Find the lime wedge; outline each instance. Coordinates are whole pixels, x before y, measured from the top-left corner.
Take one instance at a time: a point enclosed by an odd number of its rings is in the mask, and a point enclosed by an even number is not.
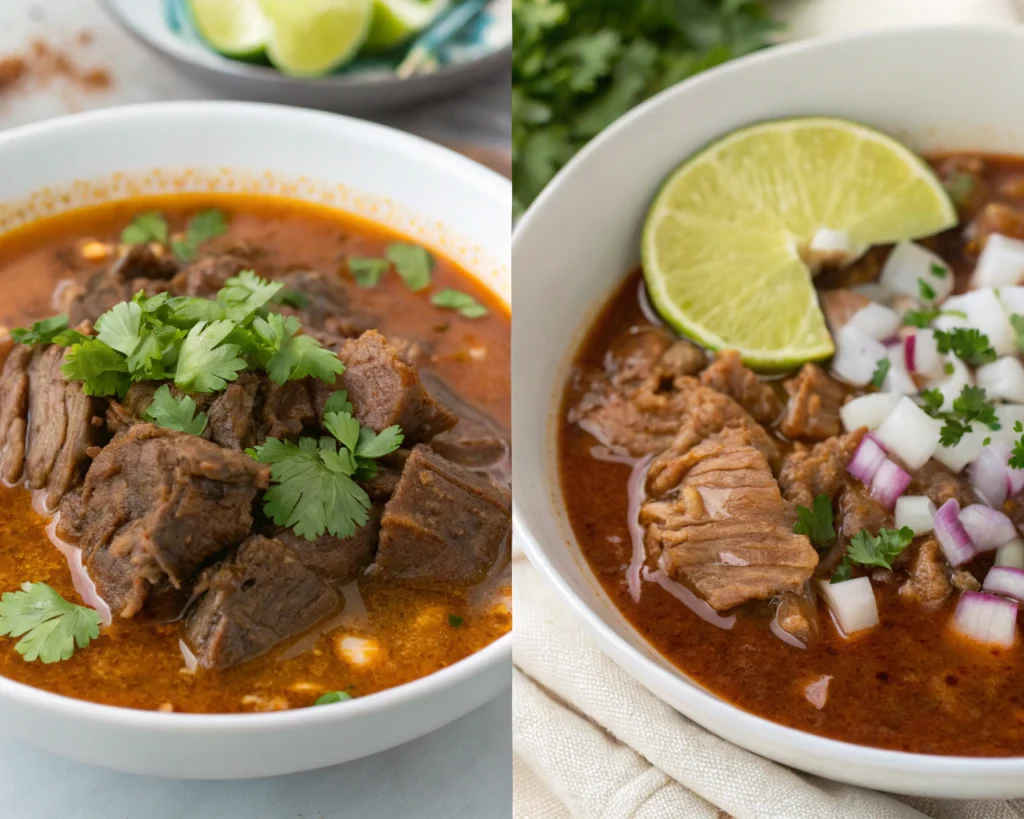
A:
[[[365,42],[373,16],[373,0],[259,0],[270,25],[267,47],[267,53],[272,63],[285,74],[303,77],[319,77],[329,73],[355,56]]]
[[[214,50],[226,56],[241,59],[255,59],[263,55],[268,33],[268,26],[258,0],[187,0],[186,4],[196,31]]]
[[[448,0],[374,0],[374,8],[371,26],[365,45],[366,50],[382,51],[398,46],[426,28],[449,3]]]
[[[651,300],[672,327],[713,349],[736,348],[746,363],[764,369],[781,369],[830,356],[835,351],[813,288],[812,274],[818,262],[812,239],[841,236],[846,246],[856,249],[934,234],[957,223],[956,210],[936,177],[920,158],[892,138],[865,126],[839,119],[815,117],[766,122],[732,132],[691,157],[667,179],[648,213],[642,239],[643,266]]]

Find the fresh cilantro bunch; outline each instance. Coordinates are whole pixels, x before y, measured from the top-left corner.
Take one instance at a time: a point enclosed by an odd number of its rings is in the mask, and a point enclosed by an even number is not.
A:
[[[923,409],[931,416],[944,421],[940,434],[940,443],[946,447],[952,447],[959,443],[965,434],[972,431],[974,422],[983,424],[992,430],[998,430],[1001,426],[996,415],[994,406],[988,399],[984,388],[968,385],[964,385],[960,394],[952,403],[952,410],[946,412],[940,411],[945,399],[938,389],[925,390],[920,393]]]
[[[324,428],[331,434],[320,438],[302,437],[297,444],[270,438],[262,445],[246,451],[256,460],[270,465],[272,485],[264,495],[264,513],[278,525],[291,528],[298,535],[312,541],[326,533],[342,538],[352,536],[358,527],[366,524],[371,503],[366,491],[356,482],[370,480],[377,472],[376,459],[396,450],[405,438],[399,426],[389,427],[378,434],[355,419],[345,390],[334,392],[325,405]]]
[[[775,27],[761,0],[513,0],[513,181],[516,211],[523,211],[560,168],[591,138],[647,97],[702,70],[766,46]]]
[[[867,567],[875,566],[891,570],[895,560],[913,540],[914,534],[913,530],[906,526],[899,529],[880,528],[877,536],[873,536],[866,530],[861,530],[851,539],[845,555],[831,578],[831,582],[835,583],[850,579],[852,575],[852,565],[856,564]]]
[[[68,602],[47,584],[25,582],[20,591],[4,593],[0,599],[0,636],[22,637],[14,648],[27,661],[41,660],[44,664],[69,659],[77,648],[84,648],[99,636],[100,616],[95,610]]]

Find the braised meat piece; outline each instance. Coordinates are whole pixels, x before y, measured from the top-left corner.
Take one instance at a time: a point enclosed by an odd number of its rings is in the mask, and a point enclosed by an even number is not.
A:
[[[859,292],[846,288],[836,288],[819,291],[818,295],[821,306],[831,330],[835,333],[852,319],[859,310],[871,303],[871,299]]]
[[[779,475],[779,484],[786,499],[793,503],[811,508],[815,496],[824,495],[834,500],[846,484],[848,477],[846,466],[867,430],[859,429],[847,434],[831,438],[811,446],[798,443],[784,460]]]
[[[751,600],[766,599],[783,592],[799,592],[809,580],[819,558],[807,537],[793,532],[794,515],[784,500],[766,458],[751,442],[749,434],[743,429],[726,428],[674,457],[677,462],[654,482],[657,489],[641,506],[639,521],[644,530],[644,543],[650,558],[657,561],[667,574],[693,588],[718,612]],[[671,473],[677,480],[669,486],[666,477]]]
[[[118,616],[129,618],[141,611],[153,589],[166,579],[176,588],[183,588],[197,569],[209,559],[244,540],[252,526],[252,506],[258,489],[267,488],[270,469],[242,453],[226,449],[194,436],[140,423],[118,436],[98,454],[88,472],[81,498],[71,495],[62,507],[61,532],[79,540],[85,566],[102,596]]]
[[[381,334],[374,330],[369,330],[356,339],[350,339],[344,343],[339,354],[346,368],[339,379],[338,386],[347,391],[357,419],[377,432],[396,424],[402,428],[407,443],[424,442],[456,425],[458,418],[430,394],[421,381],[416,369],[400,359],[396,351]],[[317,415],[321,415],[328,393],[319,395]]]
[[[881,527],[892,528],[892,514],[870,496],[868,488],[855,479],[848,479],[839,495],[838,514],[836,529],[850,539],[863,529],[876,536]]]
[[[971,486],[966,473],[955,474],[938,461],[932,459],[919,469],[912,473],[912,482],[906,493],[910,495],[927,495],[937,507],[941,507],[947,500],[956,499],[962,508],[979,501]]]
[[[819,632],[819,624],[814,599],[807,594],[799,594],[791,592],[783,592],[779,597],[775,620],[779,628],[806,645],[816,638]]]
[[[173,260],[157,253],[148,245],[132,245],[124,255],[107,268],[96,273],[88,280],[83,291],[73,297],[68,307],[69,325],[75,327],[85,320],[93,321],[120,302],[129,300],[140,290],[152,295],[166,291],[170,288],[170,279],[177,271],[177,265]]]
[[[790,439],[806,438],[820,440],[839,435],[842,431],[839,411],[845,396],[845,389],[815,364],[809,363],[804,365],[798,375],[783,384],[790,398],[780,424],[780,431]]]
[[[290,549],[278,540],[253,535],[225,560],[205,570],[196,586],[196,592],[202,595],[187,620],[186,634],[200,664],[206,669],[226,669],[260,656],[281,642],[306,630],[338,608],[340,602],[337,593],[315,573],[306,567]]]
[[[450,462],[424,445],[419,445],[412,450],[393,495],[386,505],[381,522],[378,555],[367,573],[379,578],[421,584],[471,584],[481,581],[500,558],[508,543],[511,525],[511,497],[508,491],[498,487],[485,478]]]
[[[193,263],[179,272],[172,280],[170,288],[175,295],[213,299],[228,280],[244,270],[249,270],[253,268],[252,260],[238,253],[227,253],[219,255],[207,257]]]
[[[742,363],[739,353],[734,350],[725,350],[718,354],[713,363],[700,374],[700,383],[732,398],[738,403],[758,422],[764,424],[771,424],[778,418],[782,410],[781,401],[771,385],[762,381],[757,375]]]
[[[460,419],[454,427],[434,437],[430,443],[431,448],[450,460],[472,470],[487,470],[503,464],[509,456],[508,433],[483,411],[463,400],[439,377],[427,371],[420,371],[421,379],[432,395]]]
[[[376,552],[383,506],[375,503],[370,510],[368,522],[357,529],[351,537],[343,538],[325,534],[311,541],[297,535],[292,530],[275,527],[272,534],[278,540],[292,550],[303,564],[319,576],[331,582],[342,584],[355,580],[372,561]]]
[[[967,235],[982,247],[991,234],[998,234],[1017,239],[1024,239],[1024,211],[1000,202],[990,202],[984,205],[968,226]]]
[[[393,495],[411,451],[405,448],[401,448],[377,460],[377,470],[374,476],[362,484],[373,501],[385,502]]]
[[[317,421],[317,415],[313,405],[309,378],[286,382],[283,386],[264,377],[260,385],[258,401],[258,412],[259,428],[256,441],[262,443],[266,438],[271,437],[281,440],[295,440],[301,435],[305,427],[315,425]]]
[[[28,369],[33,356],[33,348],[16,344],[5,361],[0,377],[0,479],[12,484],[20,480],[24,468],[28,410],[29,388]]]
[[[297,291],[305,297],[305,303],[301,310],[284,307],[276,308],[282,313],[298,315],[307,329],[326,333],[325,346],[334,347],[331,336],[335,340],[359,336],[363,332],[372,328],[375,324],[371,317],[354,312],[351,304],[352,300],[348,284],[338,276],[327,276],[312,270],[293,271],[281,278],[286,290]]]
[[[952,592],[947,565],[939,545],[934,538],[930,537],[908,548],[909,556],[906,566],[909,577],[900,588],[900,594],[910,600],[926,606],[936,606],[944,601]]]
[[[61,371],[66,350],[58,345],[35,349],[28,371],[28,426],[25,471],[28,488],[48,490],[48,506],[55,508],[65,493],[80,483],[87,467],[88,450],[103,441],[103,399],[86,396],[79,382],[65,380]]]
[[[210,440],[219,445],[233,450],[243,450],[256,444],[255,406],[258,392],[261,385],[261,379],[252,373],[242,372],[235,381],[228,384],[225,390],[214,398],[207,411],[208,421],[207,428]]]

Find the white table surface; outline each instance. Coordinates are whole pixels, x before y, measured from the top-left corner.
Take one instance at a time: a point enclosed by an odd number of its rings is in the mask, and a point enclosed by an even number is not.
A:
[[[511,699],[507,694],[449,726],[405,746],[339,767],[290,776],[235,782],[185,782],[124,775],[71,762],[5,738],[0,738],[0,816],[21,819],[332,819],[338,817],[484,819],[511,815]],[[0,0],[0,56],[21,51],[34,36],[56,45],[72,41],[79,30],[88,29],[96,36],[92,45],[68,49],[76,65],[106,67],[115,81],[110,91],[85,93],[58,79],[27,91],[0,95],[0,129],[88,108],[153,100],[213,98],[215,92],[182,77],[116,27],[94,0]],[[510,77],[500,75],[460,98],[435,102],[421,109],[385,115],[381,121],[437,140],[497,147],[510,144]]]

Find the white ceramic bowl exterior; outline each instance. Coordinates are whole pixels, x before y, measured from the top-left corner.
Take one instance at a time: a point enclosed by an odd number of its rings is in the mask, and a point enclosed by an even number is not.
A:
[[[627,115],[584,149],[554,181],[524,217],[513,238],[515,325],[513,330],[514,530],[531,560],[610,657],[666,702],[722,737],[772,759],[834,779],[892,791],[936,796],[984,798],[1024,796],[1024,758],[981,759],[913,755],[852,745],[797,732],[738,709],[687,680],[626,623],[601,590],[580,553],[564,513],[557,476],[555,426],[562,388],[572,354],[598,309],[639,258],[640,233],[646,211],[662,180],[692,152],[733,128],[761,120],[808,114],[837,115],[870,124],[905,140],[917,150],[973,150],[1024,154],[1024,107],[1015,104],[1024,70],[1024,33],[1010,28],[958,27],[900,29],[782,47],[729,64],[669,90]]]
[[[104,189],[174,190],[174,179],[220,178],[222,186],[234,177],[263,179],[262,189],[317,201],[328,201],[397,229],[459,261],[507,302],[510,298],[509,251],[510,183],[489,170],[432,143],[383,127],[338,116],[275,106],[225,103],[172,103],[104,110],[0,133],[0,226],[11,227],[25,210],[50,212],[61,209],[61,194],[71,192],[71,201],[104,199]],[[429,677],[340,706],[248,715],[167,714],[109,707],[59,696],[0,677],[0,730],[63,756],[132,773],[187,778],[231,778],[275,775],[328,766],[375,753],[421,736],[473,710],[505,690],[510,682],[511,635],[507,635],[481,651]]]

